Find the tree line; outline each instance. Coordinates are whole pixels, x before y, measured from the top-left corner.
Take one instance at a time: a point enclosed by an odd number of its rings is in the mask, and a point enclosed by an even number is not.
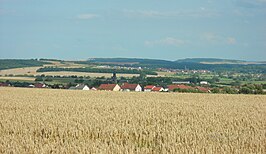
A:
[[[81,72],[98,73],[114,73],[129,74],[139,74],[144,73],[148,75],[157,75],[157,73],[152,71],[146,70],[128,69],[117,69],[99,68],[93,68],[89,67],[81,68],[68,68],[50,67],[45,67],[37,70],[37,72],[53,72],[66,71],[77,72]]]

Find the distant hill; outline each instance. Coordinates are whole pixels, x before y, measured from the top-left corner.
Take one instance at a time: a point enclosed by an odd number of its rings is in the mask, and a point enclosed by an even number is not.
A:
[[[185,59],[181,59],[176,61],[176,62],[181,63],[193,63],[210,64],[244,64],[242,65],[251,64],[266,64],[266,62],[264,61],[250,61],[238,60],[226,59],[210,58],[187,58]]]
[[[247,61],[239,60],[224,59],[212,58],[187,58],[185,59],[181,59],[176,61],[176,62],[181,63],[196,63],[211,64],[243,64],[248,63]]]
[[[238,60],[219,59],[215,58],[191,58],[183,59],[175,61],[162,60],[154,59],[149,59],[129,58],[94,58],[87,61],[78,62],[78,63],[85,64],[89,64],[93,63],[96,64],[121,65],[126,66],[141,67],[145,67],[155,69],[159,68],[176,69],[184,69],[197,70],[204,69],[202,70],[220,71],[224,71],[249,72],[253,72],[266,73],[266,64],[261,62],[253,62]]]
[[[163,60],[153,59],[149,59],[133,58],[93,58],[88,60],[89,62],[98,63],[115,64],[169,64],[174,62],[172,61]]]
[[[182,59],[174,61],[165,60],[155,59],[149,59],[131,58],[93,58],[88,60],[90,62],[97,63],[116,64],[164,64],[183,63],[192,63],[211,64],[266,64],[266,62],[258,62],[239,60],[226,59],[212,58],[190,58]]]
[[[0,70],[8,69],[17,68],[29,67],[42,66],[45,64],[49,64],[51,63],[36,60],[34,59],[0,59]]]
[[[152,69],[154,71],[159,68],[174,69],[180,69],[199,70],[222,71],[230,71],[246,73],[266,73],[266,62],[253,62],[237,60],[218,59],[214,58],[191,58],[174,61],[155,59],[128,58],[92,58],[85,61],[71,61],[72,63],[81,64],[105,65],[116,66],[135,67],[139,67]],[[37,66],[42,66],[45,64],[51,64],[46,61],[36,60],[24,60],[16,59],[18,60],[6,59],[0,59],[0,70],[14,68],[28,67]],[[64,61],[53,59],[48,60],[63,62],[67,62],[69,61]],[[46,58],[41,60],[47,60]]]

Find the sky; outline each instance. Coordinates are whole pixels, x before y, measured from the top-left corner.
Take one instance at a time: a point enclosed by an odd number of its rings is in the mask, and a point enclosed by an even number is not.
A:
[[[70,60],[84,60],[89,58],[102,57],[114,57],[145,58],[174,60],[186,58],[220,58],[259,61],[266,61],[266,0],[150,0],[50,0],[0,0],[0,59],[9,58],[52,58]]]

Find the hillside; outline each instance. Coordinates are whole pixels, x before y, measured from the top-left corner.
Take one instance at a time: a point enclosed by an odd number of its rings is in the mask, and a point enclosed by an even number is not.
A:
[[[29,67],[42,66],[45,64],[50,64],[50,63],[42,61],[40,61],[32,59],[0,59],[0,70],[8,69],[17,68]]]
[[[181,59],[176,61],[176,62],[181,63],[203,63],[208,64],[206,63],[215,64],[238,64],[247,63],[247,61],[237,60],[224,59],[212,58],[187,58],[185,59]]]
[[[174,62],[165,60],[152,59],[148,59],[132,58],[92,58],[94,59],[90,59],[87,61],[94,63],[98,63],[115,64],[133,64],[131,65],[136,64],[171,64]]]
[[[88,66],[94,65],[98,66],[105,65],[116,66],[135,67],[139,67],[146,68],[155,70],[159,68],[174,69],[182,69],[199,70],[222,71],[232,71],[246,73],[266,73],[266,64],[262,62],[251,62],[236,60],[217,59],[207,58],[197,58],[183,59],[175,61],[164,60],[156,59],[150,59],[128,58],[93,58],[86,61],[65,61],[53,59],[48,63],[47,59],[35,60],[0,60],[0,70],[7,69],[16,68],[20,68],[38,66],[42,66],[45,64],[51,64],[51,63],[57,67],[65,67],[73,69],[83,69]],[[63,69],[59,71],[64,71]]]
[[[218,71],[220,70],[225,71],[223,70],[231,71],[247,73],[254,72],[262,73],[266,73],[266,65],[265,63],[255,62],[250,62],[238,60],[217,59],[215,58],[193,58],[183,59],[175,61],[162,60],[154,59],[149,59],[127,58],[92,58],[94,59],[90,59],[87,61],[78,62],[76,63],[85,64],[93,64],[91,63],[98,64],[119,65],[127,66],[140,67],[145,67],[154,69],[158,68],[177,69],[188,69],[192,70],[195,69],[197,70],[202,69],[209,70],[214,71],[212,70]]]

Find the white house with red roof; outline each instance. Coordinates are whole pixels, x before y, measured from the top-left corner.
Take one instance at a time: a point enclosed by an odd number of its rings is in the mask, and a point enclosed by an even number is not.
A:
[[[156,87],[152,89],[152,92],[162,92],[166,90],[162,87]]]
[[[90,90],[90,89],[87,85],[81,84],[76,85],[75,87],[71,87],[68,89],[73,90]]]
[[[157,86],[152,85],[148,85],[144,87],[144,92],[150,92]]]
[[[125,83],[121,86],[121,90],[124,91],[132,91],[141,92],[142,91],[142,87],[138,84],[133,84]]]

